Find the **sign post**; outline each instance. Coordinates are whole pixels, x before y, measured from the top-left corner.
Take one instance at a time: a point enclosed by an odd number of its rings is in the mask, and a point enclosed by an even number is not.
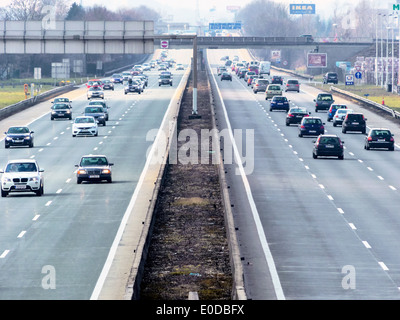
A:
[[[164,49],[168,49],[169,45],[169,41],[167,40],[161,40],[161,48]]]

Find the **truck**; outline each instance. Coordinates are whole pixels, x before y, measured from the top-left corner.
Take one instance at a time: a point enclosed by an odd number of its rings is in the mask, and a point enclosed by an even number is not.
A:
[[[259,67],[259,75],[266,74],[270,75],[270,70],[271,62],[269,61],[261,61]]]

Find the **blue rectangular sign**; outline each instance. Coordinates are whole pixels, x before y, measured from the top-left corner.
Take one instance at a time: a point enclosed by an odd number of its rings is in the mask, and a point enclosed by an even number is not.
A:
[[[315,4],[290,4],[290,14],[315,14]]]
[[[241,29],[241,23],[235,22],[237,23],[209,23],[209,30],[226,30]]]

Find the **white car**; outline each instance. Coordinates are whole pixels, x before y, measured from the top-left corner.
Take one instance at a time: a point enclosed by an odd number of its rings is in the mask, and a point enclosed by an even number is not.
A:
[[[72,137],[79,136],[86,136],[90,135],[93,136],[97,136],[98,134],[98,126],[97,122],[94,117],[90,116],[78,116],[80,117],[76,117],[72,126]]]
[[[34,192],[38,196],[43,195],[44,191],[44,178],[42,175],[43,169],[40,169],[38,164],[36,160],[32,159],[22,159],[18,160],[9,160],[4,170],[0,170],[0,173],[3,173],[1,180],[1,196],[5,197],[11,192]]]
[[[99,98],[104,99],[104,92],[101,87],[97,86],[89,88],[89,89],[87,93],[87,99],[89,100],[95,98]]]

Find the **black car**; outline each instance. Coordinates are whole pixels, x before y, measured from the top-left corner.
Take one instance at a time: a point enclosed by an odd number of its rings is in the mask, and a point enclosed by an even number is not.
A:
[[[292,124],[299,124],[303,118],[304,117],[308,117],[311,113],[307,111],[307,109],[299,107],[293,107],[295,108],[291,108],[287,114],[286,119],[286,126],[290,126]]]
[[[142,86],[141,85],[138,81],[135,81],[131,80],[133,81],[129,83],[124,87],[124,92],[126,96],[127,93],[134,92],[138,92],[136,93],[141,94],[142,90]]]
[[[334,103],[333,97],[332,94],[326,93],[322,93],[318,94],[316,99],[314,99],[315,105],[315,112],[317,112],[320,110],[329,110],[331,105]]]
[[[81,184],[84,181],[95,181],[99,182],[105,180],[110,183],[112,182],[112,176],[111,167],[115,164],[108,162],[107,156],[101,155],[86,155],[81,157],[79,165],[74,166],[78,168],[76,174],[77,180],[77,184]]]
[[[383,128],[372,128],[369,132],[365,139],[365,142],[364,149],[368,150],[371,148],[386,148],[391,151],[394,151],[394,140],[393,136],[394,136],[389,129]]]
[[[28,127],[22,126],[14,126],[9,128],[7,132],[5,132],[6,136],[4,142],[5,140],[5,148],[9,148],[11,146],[27,146],[31,148],[34,146],[34,137],[33,135],[34,131],[30,131]]]
[[[323,79],[323,83],[326,84],[330,83],[337,84],[338,82],[338,76],[336,72],[328,72],[324,75]]]
[[[51,120],[54,120],[56,118],[66,118],[70,120],[72,119],[72,106],[71,108],[70,104],[64,103],[55,103],[51,108],[51,112],[50,116]]]
[[[248,70],[245,68],[240,68],[238,73],[238,77],[240,78],[244,78],[246,73],[247,73]]]
[[[271,80],[271,84],[278,84],[283,85],[283,78],[280,76],[273,76]]]
[[[346,133],[348,131],[361,131],[364,135],[366,132],[366,120],[367,120],[362,113],[347,113],[343,122],[342,123],[342,133]]]
[[[315,160],[320,156],[335,156],[342,160],[344,159],[344,154],[343,141],[336,135],[324,135],[319,136],[316,141],[313,141],[314,145],[312,155]]]
[[[303,117],[298,128],[299,130],[298,135],[299,137],[303,137],[304,135],[308,135],[317,136],[325,133],[324,123],[322,122],[321,118],[317,117]]]
[[[110,90],[114,91],[114,83],[109,80],[104,80],[102,81],[103,83],[103,90]]]
[[[93,105],[91,106],[87,106],[84,111],[84,115],[86,116],[90,116],[94,117],[98,124],[102,124],[104,127],[106,124],[106,114],[102,106]]]
[[[232,81],[232,75],[228,72],[223,72],[221,75],[221,81],[224,80],[228,80]]]

